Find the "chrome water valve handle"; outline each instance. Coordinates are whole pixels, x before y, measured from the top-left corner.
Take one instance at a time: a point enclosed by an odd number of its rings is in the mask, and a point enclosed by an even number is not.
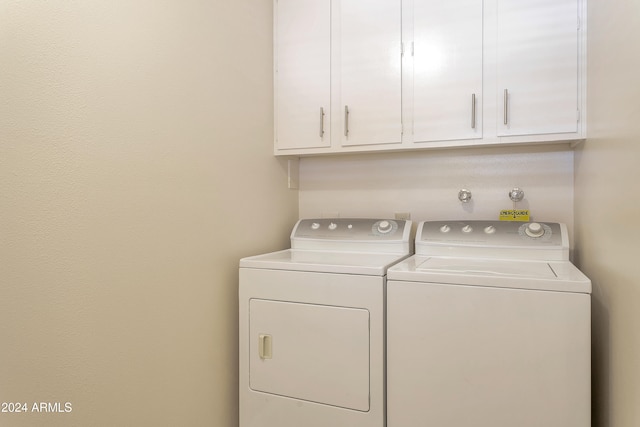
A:
[[[467,203],[471,200],[472,196],[471,192],[469,190],[465,189],[461,189],[458,194],[458,199],[463,203]]]
[[[509,198],[514,202],[519,202],[523,200],[524,196],[524,191],[517,187],[514,187],[509,193]]]

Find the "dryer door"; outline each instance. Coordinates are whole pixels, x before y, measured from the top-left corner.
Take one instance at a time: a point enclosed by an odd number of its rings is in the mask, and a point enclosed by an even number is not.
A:
[[[369,411],[369,310],[363,309],[256,299],[250,299],[250,386],[252,390],[329,405],[363,411]]]

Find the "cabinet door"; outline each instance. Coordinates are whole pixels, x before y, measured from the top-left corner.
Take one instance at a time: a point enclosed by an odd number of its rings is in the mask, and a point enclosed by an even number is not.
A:
[[[339,67],[340,79],[340,106],[341,140],[342,146],[396,143],[400,143],[402,138],[401,93],[401,0],[340,0],[340,63]]]
[[[414,71],[413,112],[414,121],[413,126],[414,142],[482,138],[482,62],[483,0],[432,0],[430,1],[418,1],[414,3],[414,18],[413,67]]]
[[[330,146],[330,39],[330,29],[331,9],[329,0],[276,0],[275,47],[275,90],[276,150],[326,147]]]
[[[498,0],[497,29],[497,56],[498,136],[577,132],[578,102],[578,0]]]

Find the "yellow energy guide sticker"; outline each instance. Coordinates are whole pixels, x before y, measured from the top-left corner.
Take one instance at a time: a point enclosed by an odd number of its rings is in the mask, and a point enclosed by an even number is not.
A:
[[[530,222],[530,210],[501,210],[500,213],[500,218],[499,216],[500,221],[511,221]]]

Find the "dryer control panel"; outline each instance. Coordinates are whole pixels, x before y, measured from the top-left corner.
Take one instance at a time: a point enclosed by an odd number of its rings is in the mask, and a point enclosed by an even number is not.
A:
[[[292,239],[303,238],[338,240],[387,240],[402,239],[404,231],[407,221],[402,220],[380,219],[366,219],[358,218],[354,219],[346,218],[335,218],[325,219],[306,219],[300,220],[292,234]]]
[[[561,223],[485,221],[425,221],[419,225],[416,242],[416,253],[421,254],[447,256],[470,256],[510,258],[523,258],[558,259],[568,259],[568,253],[569,247],[566,226]]]
[[[291,242],[292,248],[300,249],[362,251],[366,252],[371,251],[395,252],[394,245],[398,248],[408,248],[410,244],[411,221],[407,220],[364,218],[323,218],[319,219],[303,219],[298,221],[291,234]]]

